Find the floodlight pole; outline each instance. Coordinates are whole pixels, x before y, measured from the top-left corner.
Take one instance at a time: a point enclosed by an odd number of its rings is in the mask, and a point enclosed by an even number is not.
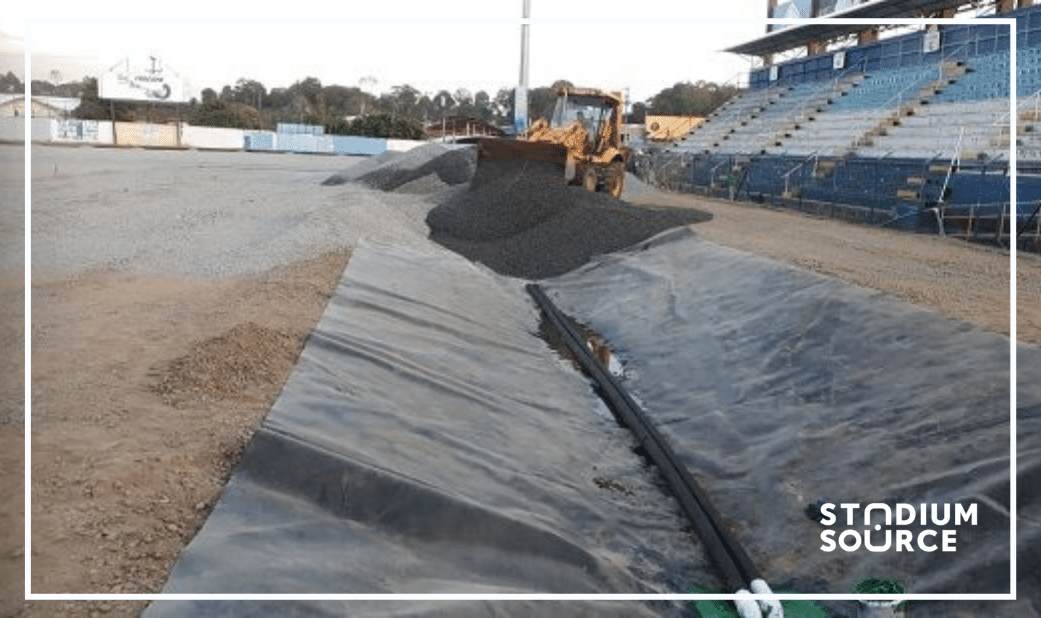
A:
[[[527,94],[529,75],[529,26],[526,22],[521,25],[521,57],[519,83],[515,91],[514,112],[514,128],[517,135],[526,131],[528,122],[527,113]],[[523,0],[523,19],[530,19],[530,0]]]

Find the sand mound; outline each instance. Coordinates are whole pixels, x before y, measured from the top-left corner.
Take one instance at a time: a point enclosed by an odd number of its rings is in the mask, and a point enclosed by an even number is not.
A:
[[[193,404],[225,400],[250,400],[257,386],[269,384],[288,373],[299,353],[300,341],[289,334],[248,322],[236,326],[222,335],[195,344],[187,354],[173,361],[158,371],[157,380],[150,389],[162,396],[165,402],[176,407]]]
[[[559,167],[541,162],[487,161],[478,169],[467,188],[454,194],[427,214],[432,239],[446,247],[506,275],[530,279],[553,277],[577,268],[594,256],[626,248],[670,228],[710,219],[709,213],[685,208],[642,207],[598,193],[590,193],[579,187],[567,187]]]

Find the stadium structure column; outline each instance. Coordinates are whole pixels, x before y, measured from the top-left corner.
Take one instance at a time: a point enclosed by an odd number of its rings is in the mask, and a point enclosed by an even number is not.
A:
[[[1034,5],[1032,0],[995,0],[996,12],[1001,13],[1009,12],[1018,8],[1028,7]]]
[[[774,12],[777,4],[777,0],[768,0],[767,5],[767,13],[766,17],[770,18],[774,16]],[[767,23],[765,27],[767,33],[769,33],[771,28],[771,24]]]

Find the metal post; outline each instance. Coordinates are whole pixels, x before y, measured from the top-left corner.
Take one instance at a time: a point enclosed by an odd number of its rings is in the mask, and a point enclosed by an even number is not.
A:
[[[113,146],[117,145],[116,121],[114,109],[114,100],[110,98],[110,112],[112,120],[112,130]]]
[[[528,122],[527,105],[527,93],[529,81],[529,26],[526,22],[521,25],[521,57],[519,81],[518,86],[515,91],[514,112],[514,128],[517,135],[526,131]],[[530,0],[523,0],[523,18],[527,20],[530,16]]]

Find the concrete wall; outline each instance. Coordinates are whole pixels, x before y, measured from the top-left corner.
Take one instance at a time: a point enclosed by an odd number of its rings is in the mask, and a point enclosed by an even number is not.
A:
[[[240,129],[201,127],[182,125],[181,144],[186,147],[204,149],[231,149],[237,150],[245,148],[245,131]]]
[[[0,141],[24,141],[24,117],[0,117]]]
[[[51,141],[63,143],[104,144],[111,145],[113,142],[112,125],[111,121],[71,120],[54,119],[51,126]]]
[[[24,142],[25,120],[24,116],[17,117],[4,117],[0,118],[0,140],[5,141]],[[31,139],[34,141],[50,141],[51,137],[51,118],[31,118]]]
[[[179,147],[179,131],[176,125],[163,125],[140,123],[116,122],[116,145],[122,146]]]
[[[424,144],[429,143],[425,141],[413,140],[386,139],[386,150],[402,152],[407,151]]]
[[[45,142],[172,148],[216,149],[357,155],[376,155],[388,151],[408,151],[427,142],[421,141],[334,135],[319,135],[300,133],[281,133],[183,125],[116,122],[114,134],[112,121],[71,120],[53,118],[32,118],[33,141]],[[0,117],[0,141],[24,141],[24,117]]]

